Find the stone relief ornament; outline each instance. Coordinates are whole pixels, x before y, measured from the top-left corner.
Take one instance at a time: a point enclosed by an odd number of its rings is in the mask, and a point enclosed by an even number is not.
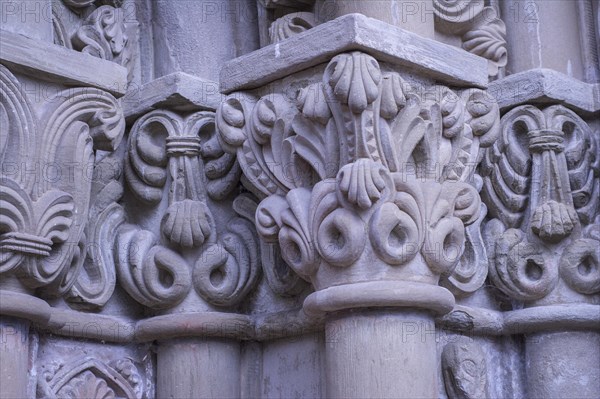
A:
[[[86,246],[85,260],[78,276],[66,298],[72,306],[87,309],[94,309],[101,308],[112,296],[116,283],[116,272],[111,259],[106,259],[102,249],[110,240],[111,235],[115,230],[114,218],[106,217],[112,213],[104,211],[122,198],[123,190],[121,175],[122,167],[122,153],[113,153],[96,160],[92,180],[92,197],[89,210],[88,221],[84,231]]]
[[[113,7],[109,5],[104,5],[94,10],[77,30],[72,39],[72,47],[84,53],[103,59],[115,62],[123,66],[128,67],[131,56],[131,51],[125,23],[125,13],[122,9]]]
[[[236,152],[246,178],[246,186],[262,199],[256,212],[256,223],[259,234],[268,242],[278,242],[284,259],[293,270],[320,290],[330,286],[370,280],[375,276],[384,280],[409,280],[437,284],[440,274],[450,275],[464,252],[465,226],[474,223],[480,215],[479,191],[471,184],[481,148],[490,146],[499,134],[499,110],[495,102],[482,90],[468,90],[458,94],[445,87],[410,87],[398,73],[382,71],[377,61],[366,53],[352,52],[335,56],[324,71],[323,80],[300,89],[294,104],[278,93],[257,99],[248,94],[236,93],[225,99],[217,113],[217,123],[223,148]]]
[[[499,69],[506,66],[507,60],[506,27],[503,21],[499,17],[495,7],[484,7],[484,0],[433,0],[433,4],[435,16],[435,28],[442,33],[461,36],[462,48],[488,60],[488,73],[491,78],[498,75]]]
[[[0,76],[2,99],[0,110],[2,122],[0,145],[0,161],[3,165],[0,195],[0,275],[14,274],[29,289],[44,288],[49,295],[62,295],[72,288],[84,261],[86,238],[84,232],[88,217],[91,192],[91,180],[85,176],[86,167],[94,164],[97,150],[112,151],[117,147],[124,133],[125,121],[117,100],[109,94],[97,89],[76,88],[62,91],[50,98],[39,116],[35,114],[18,81],[4,66],[0,66]]]
[[[446,345],[442,353],[442,372],[447,394],[449,399],[483,399],[488,398],[487,387],[487,374],[486,357],[480,345],[464,338],[452,343]]]
[[[271,25],[269,29],[270,42],[275,43],[279,42],[294,35],[301,33],[317,25],[317,22],[314,14],[309,12],[294,12],[286,15],[274,21]]]
[[[120,359],[107,364],[89,357],[84,357],[67,364],[54,363],[43,366],[38,377],[37,392],[38,397],[44,399],[69,398],[91,398],[114,399],[118,398],[139,399],[144,398],[144,388],[140,374],[131,359]]]
[[[130,131],[124,168],[124,179],[135,198],[145,205],[150,213],[160,212],[160,228],[155,232],[137,225],[118,202],[122,194],[121,188],[108,189],[113,182],[108,183],[102,192],[106,192],[102,209],[98,210],[97,227],[91,234],[103,243],[93,257],[96,270],[107,270],[114,265],[120,285],[137,301],[145,306],[157,309],[170,308],[180,303],[188,294],[193,286],[203,299],[218,306],[228,306],[236,304],[252,289],[258,280],[260,252],[254,226],[242,217],[235,217],[218,227],[209,205],[210,201],[220,201],[232,194],[238,183],[241,170],[233,155],[224,152],[220,147],[214,128],[214,112],[198,112],[184,116],[165,110],[155,110],[139,118]],[[189,254],[195,259],[190,267]]]
[[[256,231],[252,222],[238,216],[228,222],[226,230],[219,243],[208,246],[196,262],[193,278],[195,290],[209,302],[219,306],[230,306],[234,305],[247,295],[257,282],[260,270],[260,251]]]
[[[261,268],[264,276],[269,286],[274,293],[280,296],[289,297],[294,296],[301,293],[307,286],[306,282],[302,279],[287,266],[281,255],[280,247],[275,243],[266,242],[262,237],[258,237],[260,242]],[[254,196],[248,193],[239,195],[234,201],[233,206],[237,213],[244,216],[250,222],[254,223],[257,208],[259,204]]]
[[[597,217],[600,200],[600,163],[596,138],[587,124],[572,111],[558,105],[548,107],[543,110],[528,105],[515,108],[502,118],[502,133],[498,141],[486,151],[481,167],[484,182],[482,196],[490,208],[492,219],[486,226],[487,232],[498,236],[489,272],[495,284],[509,296],[525,301],[541,299],[554,290],[560,277],[574,290],[583,294],[598,294],[600,287],[598,267],[599,246],[598,237],[591,232],[597,229]]]

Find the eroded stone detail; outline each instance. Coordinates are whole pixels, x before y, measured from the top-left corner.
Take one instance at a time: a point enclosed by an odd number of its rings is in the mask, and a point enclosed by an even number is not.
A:
[[[449,399],[481,399],[488,398],[487,369],[487,363],[485,355],[480,345],[465,338],[462,338],[456,342],[451,342],[445,346],[442,355],[442,370],[447,394]]]
[[[121,359],[113,362],[109,365],[89,357],[84,357],[66,365],[57,362],[44,366],[40,372],[37,389],[38,397],[46,399],[59,398],[96,398],[109,399],[116,398],[139,399],[143,398],[144,390],[142,380],[136,367],[130,359]]]
[[[307,12],[297,12],[288,14],[274,21],[269,28],[269,34],[271,43],[275,43],[307,30],[313,27],[317,24],[314,14]]]

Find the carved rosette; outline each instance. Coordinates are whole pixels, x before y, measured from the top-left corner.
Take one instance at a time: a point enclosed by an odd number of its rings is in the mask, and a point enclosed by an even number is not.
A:
[[[431,286],[438,290],[433,295],[443,306],[417,301],[413,305],[447,311],[455,299],[444,289],[437,286],[441,276],[451,276],[463,253],[465,245],[465,226],[474,223],[480,216],[480,199],[473,176],[480,149],[493,143],[499,132],[499,113],[497,104],[482,90],[467,90],[458,94],[446,87],[410,87],[397,72],[383,72],[375,58],[363,53],[353,52],[335,56],[325,69],[322,81],[301,88],[293,103],[280,93],[257,98],[248,93],[235,93],[224,100],[217,113],[219,137],[224,148],[236,152],[244,173],[246,186],[263,199],[256,210],[256,223],[259,234],[269,242],[277,242],[288,265],[318,290],[305,303],[305,310],[313,305],[322,310],[324,296],[345,296],[344,289],[352,285],[364,287],[355,295],[381,298],[376,306],[407,304],[409,292]],[[463,272],[459,278],[468,280],[472,277],[482,284],[486,274]],[[451,285],[458,280],[448,279]]]
[[[86,255],[86,237],[83,230],[87,223],[92,181],[84,175],[87,167],[93,166],[96,158],[95,150],[113,151],[119,144],[124,132],[125,123],[121,107],[113,96],[98,89],[78,88],[62,91],[47,101],[47,105],[38,115],[33,109],[18,81],[4,66],[0,66],[1,103],[0,110],[0,162],[3,166],[0,182],[0,276],[14,275],[29,289],[43,288],[50,296],[59,296],[68,292],[77,279]]]
[[[526,105],[515,108],[502,118],[502,133],[498,141],[486,151],[481,168],[484,177],[483,198],[488,203],[493,220],[486,224],[487,234],[499,236],[491,255],[490,273],[494,284],[509,296],[532,305],[539,301],[544,303],[587,302],[586,296],[600,294],[600,272],[599,268],[600,244],[598,234],[598,209],[600,201],[600,162],[596,137],[586,123],[572,111],[558,105],[541,109]]]

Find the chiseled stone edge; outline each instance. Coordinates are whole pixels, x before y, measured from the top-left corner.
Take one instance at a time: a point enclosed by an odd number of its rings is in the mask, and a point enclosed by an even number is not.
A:
[[[18,73],[23,73],[41,79],[71,85],[96,87],[108,91],[116,97],[124,95],[127,89],[127,69],[115,63],[98,58],[57,45],[36,40],[4,30],[0,30],[0,62],[7,67],[18,68]]]
[[[131,122],[140,116],[154,109],[169,109],[179,111],[188,111],[205,110],[214,111],[225,97],[219,91],[218,83],[181,72],[176,72],[171,74],[161,77],[143,85],[130,87],[127,93],[121,100],[126,120]]]
[[[596,113],[600,111],[600,84],[587,83],[553,70],[542,68],[521,72],[490,83],[487,91],[495,97],[500,107],[504,111],[522,104],[561,104],[576,111],[586,113]]]
[[[222,93],[229,93],[237,90],[257,88],[291,74],[328,61],[335,55],[346,51],[357,50],[368,53],[379,60],[402,66],[450,85],[486,88],[488,81],[487,60],[460,49],[415,34],[360,14],[349,14],[315,27],[278,43],[270,45],[230,61],[223,66],[220,75],[220,85]]]

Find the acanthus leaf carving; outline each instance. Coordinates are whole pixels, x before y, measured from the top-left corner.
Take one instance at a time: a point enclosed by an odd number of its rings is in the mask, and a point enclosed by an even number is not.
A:
[[[124,131],[124,118],[117,100],[109,94],[97,89],[76,88],[59,92],[48,101],[38,124],[26,98],[21,94],[19,82],[4,66],[0,67],[2,84],[2,110],[11,110],[7,128],[2,130],[2,161],[7,162],[18,162],[22,159],[25,165],[34,161],[47,166],[65,162],[80,166],[72,169],[71,179],[49,178],[40,179],[36,174],[28,174],[16,169],[13,174],[10,170],[3,169],[2,186],[2,197],[3,205],[1,235],[3,257],[2,262],[2,273],[14,270],[22,282],[31,289],[41,288],[50,296],[63,295],[74,284],[86,256],[84,227],[87,221],[91,182],[83,176],[85,166],[92,164],[95,157],[94,148],[112,150],[118,145]],[[29,152],[25,157],[22,152],[24,145],[30,145]],[[15,122],[22,122],[22,127],[15,127]],[[38,130],[37,126],[45,126],[43,131]],[[36,135],[41,135],[41,140],[36,140]]]
[[[441,285],[447,288],[458,297],[474,293],[478,289],[482,287],[488,275],[488,255],[484,238],[482,234],[482,223],[487,214],[487,208],[485,204],[481,203],[479,213],[476,221],[465,228],[465,246],[458,263],[454,270],[449,274],[443,275],[441,281]],[[482,180],[477,174],[475,182],[477,188],[481,189]]]
[[[583,238],[576,240],[567,247],[562,254],[559,264],[559,272],[562,279],[572,288],[576,291],[583,294],[591,295],[600,293],[600,234],[597,233],[600,231],[600,217],[597,216],[595,222],[584,229]]]
[[[126,12],[120,8],[116,8],[111,5],[101,5],[90,14],[72,37],[72,44],[73,48],[87,54],[96,57],[117,63],[128,68],[132,57],[131,44],[129,40],[125,23]]]
[[[117,229],[125,219],[124,210],[116,203],[122,198],[123,192],[122,178],[121,174],[122,168],[121,153],[111,153],[95,161],[92,188],[92,196],[85,233],[86,253],[81,255],[86,258],[75,282],[68,293],[66,299],[70,305],[77,308],[90,309],[102,308],[108,301],[114,292],[116,281],[116,274],[112,249]]]
[[[499,75],[499,69],[507,65],[506,25],[499,17],[496,8],[491,6],[485,6],[484,0],[433,0],[433,10],[436,18],[435,28],[445,34],[456,35],[460,37],[462,42],[462,48],[488,60],[488,75],[493,78]]]
[[[467,22],[484,9],[484,0],[434,0],[433,3],[434,12],[437,17],[445,21],[458,24]]]
[[[64,4],[71,8],[76,10],[85,8],[95,4],[98,5],[107,5],[115,7],[122,7],[124,0],[62,0]]]
[[[138,120],[133,126],[128,145],[128,156],[125,168],[126,181],[137,198],[148,204],[155,205],[161,201],[168,174],[171,178],[170,189],[168,194],[169,206],[162,220],[162,232],[169,241],[182,247],[197,247],[203,244],[210,236],[215,234],[215,228],[211,213],[207,206],[207,197],[218,200],[223,199],[233,191],[239,180],[241,170],[234,156],[223,151],[214,132],[214,114],[209,112],[197,112],[184,118],[170,111],[158,110],[149,113]],[[195,179],[198,175],[207,183],[203,186]]]
[[[353,52],[337,55],[325,69],[322,83],[313,83],[299,90],[295,104],[276,93],[257,99],[243,93],[235,93],[222,103],[217,120],[220,137],[227,145],[226,151],[237,151],[251,191],[259,191],[264,199],[255,211],[258,232],[267,242],[279,242],[283,257],[296,273],[319,289],[348,282],[337,269],[349,267],[351,279],[367,279],[368,271],[357,270],[365,253],[377,255],[376,268],[383,268],[379,275],[389,279],[405,279],[415,264],[425,264],[426,268],[418,272],[423,280],[452,272],[464,251],[464,226],[477,222],[480,211],[479,194],[471,183],[482,149],[494,144],[500,132],[498,104],[482,90],[467,90],[458,94],[445,87],[422,88],[409,86],[396,72],[382,72],[375,58],[361,53]],[[309,171],[299,178],[278,172],[279,165],[298,171]],[[385,264],[403,266],[386,269]]]
[[[96,220],[88,226],[89,253],[83,268],[68,295],[67,300],[76,307],[91,308],[100,308],[106,304],[114,292],[116,281],[116,270],[111,245],[114,241],[117,228],[121,225],[125,217],[121,206],[114,202],[98,215]]]
[[[479,22],[462,36],[462,48],[472,53],[482,57],[488,60],[488,76],[493,77],[498,75],[499,69],[507,65],[508,53],[506,39],[506,27],[503,21],[497,17],[494,7],[488,7],[484,9],[483,16],[479,18]]]
[[[136,276],[137,267],[121,265],[120,270],[131,295],[144,305],[165,308],[176,306],[187,294],[192,285],[203,300],[213,305],[227,307],[237,305],[254,287],[260,272],[260,252],[258,240],[249,223],[238,216],[226,222],[214,219],[211,208],[218,203],[220,211],[223,200],[231,197],[239,182],[241,169],[234,154],[224,151],[225,145],[215,131],[215,118],[223,118],[233,124],[232,130],[245,125],[236,120],[236,103],[232,102],[229,110],[225,107],[224,114],[201,111],[183,115],[167,110],[154,110],[139,118],[132,128],[128,143],[125,178],[134,195],[161,214],[160,238],[147,230],[126,225],[118,231],[122,242],[134,242],[137,249],[141,244],[144,260],[136,260],[140,270],[157,268],[169,275],[170,287],[159,287],[154,278],[149,281]],[[257,130],[269,120],[268,103],[252,119]],[[194,259],[192,268],[167,245],[182,252],[188,258]],[[168,241],[164,246],[160,244],[161,237]],[[167,201],[166,210],[162,205]]]
[[[293,296],[298,294],[304,290],[307,286],[304,280],[299,277],[287,264],[282,258],[280,247],[276,244],[277,236],[272,237],[273,233],[267,233],[256,238],[260,241],[260,252],[261,268],[269,286],[275,294],[282,296]],[[233,207],[237,213],[241,215],[254,224],[257,215],[258,203],[255,198],[249,194],[241,194],[233,201]]]

